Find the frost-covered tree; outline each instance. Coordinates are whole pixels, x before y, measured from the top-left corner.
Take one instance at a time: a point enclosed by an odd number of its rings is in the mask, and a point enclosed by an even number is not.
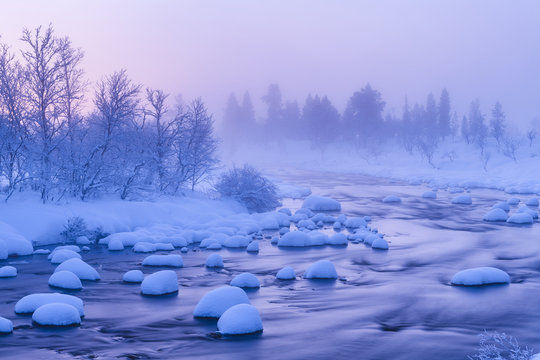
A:
[[[500,147],[501,139],[503,138],[506,125],[505,120],[506,117],[503,111],[501,103],[497,101],[494,106],[492,110],[490,124],[491,135],[494,137]]]
[[[279,140],[282,135],[285,131],[286,125],[283,119],[283,105],[282,94],[280,88],[278,84],[271,84],[268,88],[266,95],[262,96],[262,101],[266,104],[267,108],[267,113],[266,117],[265,122],[266,135],[271,138]]]
[[[471,133],[470,129],[469,122],[466,116],[463,116],[462,118],[460,130],[461,130],[461,136],[466,140],[467,144],[470,144],[471,142]]]
[[[302,114],[302,122],[305,127],[305,131],[314,148],[318,148],[321,152],[322,156],[326,148],[337,136],[340,117],[339,113],[326,96],[320,97],[317,95],[313,97],[310,95],[306,100]]]
[[[305,139],[305,129],[301,121],[301,115],[300,108],[297,101],[287,101],[284,106],[283,111],[283,119],[287,126],[287,130],[284,135],[296,139]]]
[[[416,132],[413,126],[411,111],[408,102],[407,98],[405,98],[405,103],[404,103],[400,129],[400,140],[405,150],[410,154],[414,153],[413,152],[415,142]]]
[[[450,135],[451,135],[451,111],[450,98],[448,92],[445,87],[441,93],[438,108],[438,126],[439,134],[443,139]]]
[[[480,150],[482,155],[483,154],[487,141],[488,133],[488,129],[484,120],[484,116],[481,112],[478,98],[471,103],[469,110],[469,131],[472,137],[472,141]]]

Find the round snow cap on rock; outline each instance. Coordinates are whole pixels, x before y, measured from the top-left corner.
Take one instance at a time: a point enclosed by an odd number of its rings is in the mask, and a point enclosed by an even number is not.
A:
[[[52,264],[59,264],[67,260],[74,258],[81,259],[81,256],[76,252],[72,250],[68,249],[60,249],[58,250],[54,250],[48,257]]]
[[[79,326],[81,321],[78,310],[74,306],[64,303],[51,303],[40,306],[33,314],[32,317],[33,322],[40,326],[55,327],[60,327]]]
[[[301,247],[308,246],[310,242],[309,236],[305,233],[301,231],[293,231],[285,234],[278,240],[277,245],[280,247]]]
[[[472,199],[470,195],[464,194],[465,195],[460,195],[453,198],[452,203],[452,204],[471,205],[472,203]]]
[[[249,299],[245,291],[238,287],[230,286],[224,286],[213,290],[205,294],[198,303],[194,310],[194,317],[207,318],[220,318],[224,312],[231,307],[238,304],[251,304]]]
[[[182,255],[170,254],[168,255],[151,255],[145,258],[142,262],[142,266],[171,267],[183,267],[183,260]]]
[[[397,196],[391,195],[387,196],[383,199],[384,204],[385,203],[401,203],[401,198]]]
[[[141,293],[144,295],[158,296],[172,294],[178,292],[178,280],[177,276],[175,272],[171,270],[163,270],[152,274],[148,276],[142,281],[141,288]]]
[[[383,250],[388,250],[389,247],[388,242],[384,239],[380,237],[379,237],[373,241],[371,247],[372,245],[372,249]]]
[[[52,274],[48,280],[48,284],[53,287],[71,290],[79,290],[83,288],[81,281],[77,275],[70,271],[65,270],[59,271]]]
[[[28,295],[18,301],[15,306],[15,313],[20,314],[30,314],[43,305],[53,303],[63,303],[71,305],[75,307],[78,311],[80,316],[84,316],[83,302],[80,298],[70,295],[63,294],[57,293],[38,293],[34,294]]]
[[[346,245],[348,244],[348,240],[346,235],[342,233],[336,233],[328,238],[326,242],[327,244],[332,245]]]
[[[528,213],[515,213],[515,214],[509,217],[506,221],[506,222],[514,224],[533,224],[534,220],[532,216]]]
[[[54,272],[65,270],[67,270],[72,272],[76,275],[82,280],[99,280],[100,276],[96,270],[92,267],[82,260],[77,258],[73,258],[65,261],[58,265]]]
[[[280,280],[294,280],[296,279],[296,275],[294,270],[292,267],[286,266],[287,267],[283,267],[276,275],[276,278]]]
[[[427,191],[422,194],[422,195],[423,198],[428,199],[436,199],[437,197],[437,193],[434,191]]]
[[[213,268],[219,268],[224,267],[224,263],[222,258],[220,254],[215,253],[208,256],[205,263],[206,267]]]
[[[245,272],[238,275],[231,281],[230,285],[233,286],[244,288],[258,288],[260,287],[260,283],[257,277],[253,274],[248,272]]]
[[[124,282],[133,283],[141,283],[144,279],[144,274],[139,270],[130,270],[123,275],[123,280]]]
[[[256,308],[248,304],[239,304],[228,309],[219,319],[217,324],[219,332],[225,335],[242,335],[258,333],[263,331],[263,327],[259,312]]]
[[[247,246],[246,251],[249,252],[259,252],[259,242],[256,240],[254,240]]]
[[[9,334],[13,332],[13,325],[12,321],[3,317],[0,317],[0,334]]]
[[[539,198],[537,197],[533,197],[529,199],[528,199],[526,203],[527,206],[536,207],[540,206],[539,205]]]
[[[315,195],[310,195],[305,199],[303,203],[302,208],[306,208],[313,211],[341,211],[341,206],[339,202],[333,199],[326,197]]]
[[[17,270],[15,267],[11,266],[4,266],[0,268],[0,278],[16,277],[17,275]]]
[[[335,268],[332,262],[328,260],[320,260],[309,266],[305,273],[304,277],[310,279],[337,279],[337,273]]]
[[[454,275],[451,281],[452,285],[471,286],[477,286],[495,284],[502,284],[510,282],[510,278],[508,274],[502,270],[496,268],[490,267],[479,267],[464,270],[459,272]]]
[[[120,240],[117,238],[110,241],[109,240],[108,246],[108,250],[111,251],[120,251],[124,250],[124,245],[121,238]]]
[[[483,220],[486,221],[494,222],[501,221],[505,221],[509,218],[508,217],[507,213],[501,208],[494,208],[488,212],[484,217]]]

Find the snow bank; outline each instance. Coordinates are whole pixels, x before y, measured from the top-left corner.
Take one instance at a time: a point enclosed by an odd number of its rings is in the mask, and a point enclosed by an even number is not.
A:
[[[53,287],[71,290],[79,290],[83,288],[81,281],[77,275],[70,271],[65,270],[59,271],[52,274],[48,280],[48,284]]]
[[[178,292],[178,280],[177,276],[175,272],[171,270],[162,270],[147,276],[141,283],[141,293],[144,295],[148,295],[157,296],[171,294]]]
[[[78,313],[81,317],[84,316],[84,309],[83,302],[80,298],[70,295],[63,294],[57,293],[35,293],[24,297],[17,302],[15,306],[15,313],[20,314],[28,314],[32,313],[37,309],[43,305],[53,303],[63,303],[68,304],[75,307],[78,311]]]
[[[496,268],[490,267],[479,267],[465,270],[459,272],[454,275],[451,281],[452,285],[472,286],[476,286],[493,284],[510,283],[510,278],[508,274],[502,270]]]
[[[100,280],[100,276],[96,270],[88,264],[80,259],[76,258],[68,259],[56,267],[55,272],[66,270],[73,272],[76,275],[82,280]]]
[[[508,217],[507,213],[502,209],[497,207],[498,208],[494,208],[487,213],[482,220],[487,221],[493,222],[502,221],[507,221]]]
[[[0,278],[16,277],[17,275],[17,270],[15,267],[11,266],[4,266],[0,268]]]
[[[80,325],[81,319],[78,310],[74,306],[64,303],[50,303],[41,306],[33,312],[32,318],[33,322],[41,326],[61,327],[70,326],[76,326]]]
[[[3,317],[0,317],[0,334],[9,334],[13,332],[13,325],[12,321]]]
[[[320,260],[309,266],[305,273],[304,277],[310,279],[337,279],[337,273],[335,268],[332,262],[328,260]]]
[[[386,196],[383,200],[382,199],[383,203],[401,203],[401,198],[397,196],[393,195],[388,195],[390,196]]]
[[[221,255],[217,254],[212,254],[208,256],[205,263],[206,267],[214,268],[223,267],[224,267],[224,263],[222,258]]]
[[[326,197],[315,195],[309,195],[304,201],[301,208],[306,208],[310,210],[317,211],[341,211],[341,206],[339,202],[333,199]]]
[[[238,287],[230,286],[222,286],[205,294],[198,303],[194,310],[194,317],[209,318],[219,318],[226,310],[235,305],[242,304],[251,304],[249,299],[245,291]]]
[[[0,238],[4,244],[0,244],[0,249],[1,247],[0,253],[2,253],[2,259],[5,259],[5,252],[7,249],[8,256],[20,256],[31,255],[33,252],[33,247],[31,242],[21,235],[14,229],[9,225],[5,223],[0,221]],[[20,214],[20,216],[27,220],[29,218],[23,214]]]
[[[123,275],[123,280],[124,282],[133,283],[141,283],[144,279],[144,274],[139,270],[130,270]]]
[[[464,194],[463,195],[459,195],[453,198],[452,203],[452,204],[471,205],[472,203],[472,199],[470,195]]]
[[[280,269],[276,275],[276,278],[280,280],[292,280],[296,279],[296,274],[293,268],[288,266],[285,267],[284,266],[281,270]]]
[[[173,254],[167,255],[151,255],[142,260],[142,266],[152,266],[173,267],[183,267],[183,259],[181,255]]]
[[[247,272],[238,275],[234,277],[232,281],[230,283],[231,286],[234,286],[244,288],[258,288],[260,287],[260,283],[258,279],[254,274]]]
[[[217,325],[219,332],[225,335],[240,335],[257,333],[263,331],[263,327],[259,312],[256,308],[248,304],[240,304],[232,307],[225,311],[218,321]]]

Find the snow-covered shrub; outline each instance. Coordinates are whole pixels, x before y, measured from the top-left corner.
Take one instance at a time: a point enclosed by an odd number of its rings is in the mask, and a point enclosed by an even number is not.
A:
[[[234,168],[221,175],[215,187],[215,188],[223,198],[231,198],[236,200],[242,204],[251,212],[264,212],[273,210],[280,205],[277,189],[276,185],[268,179],[261,175],[261,173],[251,166],[245,164],[243,168]]]
[[[64,226],[63,230],[60,234],[65,240],[67,242],[74,242],[78,237],[82,236],[86,236],[88,233],[87,225],[85,221],[82,217],[78,216],[74,216],[67,219],[67,223]]]
[[[480,347],[477,353],[472,356],[467,357],[471,360],[530,360],[533,355],[533,351],[527,347],[523,348],[520,346],[515,338],[504,333],[493,332],[493,333],[485,332],[480,335]]]

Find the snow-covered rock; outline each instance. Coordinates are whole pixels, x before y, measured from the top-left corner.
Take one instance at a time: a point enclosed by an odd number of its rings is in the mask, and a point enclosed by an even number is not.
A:
[[[305,273],[304,277],[310,279],[337,279],[337,273],[335,268],[332,262],[328,260],[321,260],[316,262],[309,266]]]
[[[224,267],[224,263],[222,258],[220,254],[215,253],[208,256],[206,260],[205,265],[207,267],[213,268],[217,268]]]
[[[508,202],[502,201],[500,202],[499,202],[494,205],[493,205],[492,209],[497,209],[495,208],[501,209],[506,212],[510,211],[510,204],[509,206]]]
[[[538,207],[539,205],[539,198],[537,197],[531,197],[533,198],[528,199],[525,204],[528,206],[534,207]]]
[[[385,203],[401,203],[401,198],[397,196],[393,195],[388,195],[382,200],[384,204]]]
[[[292,216],[291,210],[288,208],[282,208],[278,210],[277,211],[279,212],[289,216]]]
[[[281,270],[280,269],[276,275],[276,278],[280,280],[292,280],[296,279],[296,274],[293,268],[288,266],[285,267],[284,266]]]
[[[507,213],[501,208],[496,207],[498,208],[494,208],[487,213],[482,220],[487,221],[494,222],[501,221],[505,221],[509,218],[508,217]]]
[[[300,228],[305,228],[311,230],[312,230],[318,227],[317,226],[311,219],[304,219],[306,220],[301,220],[297,223],[297,227]]]
[[[15,277],[17,276],[17,270],[15,267],[11,266],[2,266],[4,267],[0,267],[0,278],[4,278]]]
[[[306,233],[299,231],[294,231],[285,234],[279,239],[277,245],[281,247],[300,247],[309,246],[310,241],[309,237]]]
[[[70,295],[63,294],[57,293],[34,293],[26,296],[22,298],[16,303],[15,308],[15,313],[20,314],[28,314],[32,313],[37,309],[43,305],[53,303],[63,303],[68,304],[74,306],[78,311],[80,317],[84,316],[84,309],[83,302],[80,298]]]
[[[69,304],[63,303],[49,303],[43,305],[36,309],[32,316],[33,322],[41,326],[61,327],[70,326],[76,326],[80,325],[81,319],[77,308]]]
[[[538,212],[532,209],[525,205],[522,205],[517,209],[516,213],[526,213],[530,215],[533,219],[537,219],[538,217]]]
[[[235,305],[242,304],[251,304],[251,303],[244,290],[238,287],[230,286],[223,286],[210,291],[205,294],[198,303],[194,310],[194,316],[204,318],[219,318],[226,310]]]
[[[253,274],[248,272],[244,272],[236,276],[231,280],[230,285],[233,286],[244,288],[258,288],[260,287],[260,283],[257,277]]]
[[[506,222],[514,224],[532,224],[534,221],[533,217],[530,214],[526,213],[515,213],[515,214],[509,217],[506,221]]]
[[[507,200],[507,203],[510,205],[518,205],[520,202],[520,200],[521,199],[513,197],[515,198],[511,198]]]
[[[367,222],[363,219],[365,218],[355,217],[351,217],[347,219],[344,224],[346,228],[353,229],[367,227]]]
[[[33,252],[34,255],[48,255],[52,252],[48,249],[38,249]],[[1,256],[0,258],[1,260]]]
[[[59,249],[61,250],[56,250],[51,253],[48,257],[52,264],[59,264],[69,259],[70,259],[74,258],[81,259],[81,255],[76,252],[68,249]]]
[[[214,243],[210,244],[207,248],[209,250],[218,250],[222,249],[222,245],[219,243]]]
[[[53,287],[71,290],[79,290],[83,288],[81,281],[77,275],[70,271],[65,270],[59,271],[54,273],[49,277],[48,284]]]
[[[132,251],[138,253],[148,253],[157,251],[157,247],[154,243],[146,242],[138,242],[133,246]]]
[[[255,240],[254,240],[247,246],[246,251],[249,252],[259,252],[259,241]]]
[[[341,223],[342,222],[337,221],[335,223],[334,221],[333,228],[333,229],[338,231],[339,230],[340,230],[342,226]]]
[[[239,304],[234,306],[233,306],[223,313],[223,314],[219,319],[217,325],[218,331],[224,335],[240,335],[257,333],[263,331],[263,324],[258,310],[250,304]]]
[[[0,232],[0,239],[2,239],[6,246],[8,251],[8,255],[11,256],[15,255],[18,256],[22,256],[31,255],[33,252],[33,247],[32,243],[23,236],[14,232]]]
[[[313,217],[315,215],[313,211],[310,208],[304,207],[301,208],[295,211],[295,215],[301,215],[301,214],[305,215],[309,218]]]
[[[371,246],[373,243],[374,242],[381,238],[381,237],[379,234],[375,233],[367,233],[363,238],[363,242],[367,245]]]
[[[427,191],[422,194],[422,198],[429,199],[436,199],[437,197],[437,192],[433,191]]]
[[[80,236],[78,237],[77,237],[75,242],[76,242],[77,245],[90,245],[91,243],[91,241],[87,238],[89,237],[84,236]]]
[[[327,243],[327,244],[332,245],[346,245],[348,244],[348,240],[346,235],[342,233],[336,233],[328,238]]]
[[[81,249],[81,250],[86,252],[91,250],[90,249],[88,246],[83,246]]]
[[[371,245],[372,249],[384,250],[388,250],[389,246],[387,241],[383,238],[379,237],[373,241]]]
[[[116,238],[109,241],[108,246],[108,250],[111,251],[120,251],[124,250],[124,245],[122,241],[122,239]]]
[[[181,255],[175,254],[169,254],[167,255],[152,255],[148,256],[142,261],[142,265],[145,266],[172,267],[183,267],[183,259]]]
[[[123,276],[123,280],[124,282],[133,283],[141,283],[144,279],[144,274],[139,270],[131,270],[126,272]]]
[[[178,292],[178,280],[177,276],[175,272],[171,270],[163,270],[149,275],[142,281],[141,286],[141,293],[144,295],[148,295],[157,296],[171,294]]]
[[[189,249],[186,247],[182,247],[180,251],[183,253],[187,253]]]
[[[476,286],[494,284],[509,283],[510,279],[509,275],[504,271],[496,268],[490,267],[480,267],[463,270],[459,272],[454,275],[451,281],[452,285],[472,286]]]
[[[13,325],[12,321],[3,317],[0,317],[0,334],[9,334],[13,332]]]
[[[65,261],[58,265],[54,272],[65,270],[67,270],[72,272],[76,275],[82,280],[100,280],[100,276],[96,270],[88,264],[82,260],[77,258],[73,258]]]
[[[453,198],[452,203],[453,204],[470,205],[472,204],[472,200],[471,196],[467,194],[462,194],[464,195],[459,195]]]
[[[238,248],[247,247],[249,244],[251,240],[249,237],[240,235],[235,235],[226,239],[222,245],[226,247],[233,248]]]
[[[339,202],[333,199],[326,197],[315,195],[310,195],[305,199],[303,203],[302,208],[306,208],[315,211],[341,211],[341,206]]]

